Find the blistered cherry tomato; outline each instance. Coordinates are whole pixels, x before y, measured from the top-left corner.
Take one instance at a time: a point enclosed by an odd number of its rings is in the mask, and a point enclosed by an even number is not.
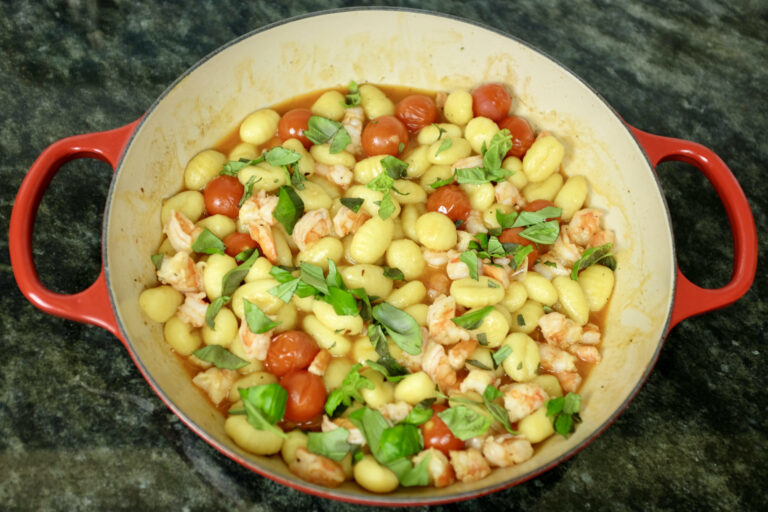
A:
[[[517,116],[508,116],[501,120],[498,125],[500,129],[508,129],[512,137],[512,148],[507,152],[507,156],[514,156],[519,158],[523,157],[534,141],[535,137],[532,129],[526,120]]]
[[[243,251],[257,247],[257,242],[252,239],[249,234],[245,233],[235,232],[225,237],[223,241],[226,246],[226,253],[231,256],[234,257]]]
[[[406,127],[409,132],[416,133],[426,126],[435,122],[437,115],[437,109],[435,103],[430,97],[420,94],[415,94],[403,98],[396,106],[395,114]]]
[[[453,184],[440,187],[430,195],[427,201],[427,211],[434,211],[442,213],[446,215],[455,222],[459,220],[464,221],[467,219],[471,211],[471,205],[468,197],[464,191],[456,184]]]
[[[511,105],[511,97],[504,87],[500,84],[491,83],[479,86],[472,92],[474,117],[481,116],[489,118],[495,121],[499,121],[505,117],[508,113]]]
[[[403,148],[408,145],[408,132],[404,124],[396,116],[381,116],[374,119],[367,124],[363,130],[361,135],[363,148],[366,154],[370,156],[386,154],[394,156],[398,156]]]
[[[464,442],[454,436],[443,420],[439,418],[438,413],[448,408],[442,405],[433,405],[432,408],[434,412],[431,418],[420,426],[424,442],[424,449],[435,448],[441,451],[448,457],[450,450],[460,450],[464,449]]]
[[[304,135],[304,131],[308,129],[308,122],[313,113],[308,109],[302,108],[298,108],[286,112],[281,118],[278,124],[278,135],[283,142],[289,139],[294,138],[301,141],[305,148],[309,148],[313,143]]]
[[[525,229],[524,227],[518,227],[514,228],[510,228],[503,230],[501,234],[498,238],[501,243],[514,243],[522,245],[528,245],[532,246],[533,250],[528,256],[528,268],[532,269],[539,256],[539,252],[537,244],[532,241],[520,236],[519,233]]]
[[[229,176],[219,176],[208,183],[203,192],[206,210],[209,215],[221,214],[233,218],[237,218],[239,211],[238,204],[244,192],[244,188],[237,178]]]
[[[317,344],[311,336],[301,331],[286,331],[275,336],[272,340],[267,353],[265,364],[266,370],[277,376],[282,376],[294,370],[302,370],[307,368],[311,363],[313,359],[319,351]]]
[[[322,412],[326,401],[326,391],[322,378],[305,370],[296,370],[285,375],[280,379],[279,383],[288,393],[285,416],[285,420],[298,423],[310,420]]]

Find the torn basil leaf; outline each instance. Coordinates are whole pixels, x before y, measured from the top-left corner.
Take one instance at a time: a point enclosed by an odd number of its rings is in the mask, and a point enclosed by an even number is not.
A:
[[[341,203],[355,213],[357,213],[364,202],[364,198],[341,198]]]
[[[533,245],[519,245],[514,251],[511,256],[513,261],[515,270],[519,268],[526,260],[527,256],[533,252]]]
[[[302,281],[324,294],[329,294],[329,289],[326,280],[324,276],[322,267],[306,262],[301,262],[300,267],[300,277]]]
[[[240,265],[228,271],[222,278],[222,296],[231,296],[240,285],[250,269],[254,262],[258,259],[259,255],[258,251],[254,251],[248,258],[247,260]]]
[[[350,80],[348,88],[348,94],[345,95],[345,100],[344,107],[349,108],[354,107],[360,105],[361,101],[361,96],[358,85],[354,80]]]
[[[403,457],[407,457],[416,454],[421,450],[423,445],[421,433],[416,425],[402,423],[388,428],[382,432],[379,440],[378,453],[376,457],[378,461],[384,464]]]
[[[333,390],[328,397],[325,406],[325,412],[331,418],[339,405],[350,406],[353,399],[363,402],[363,397],[358,391],[363,388],[368,389],[374,389],[374,384],[368,379],[358,372],[363,367],[359,362],[353,366],[345,377],[340,388]]]
[[[555,431],[564,437],[566,437],[575,430],[575,424],[581,421],[579,413],[581,398],[578,394],[570,392],[567,395],[549,400],[546,405],[547,409],[546,415],[551,418],[553,425]]]
[[[469,274],[472,279],[477,280],[479,279],[478,270],[479,262],[477,253],[470,250],[468,250],[461,253],[459,257],[460,261],[466,264],[469,270]]]
[[[503,344],[491,355],[495,364],[497,368],[513,351],[510,345]]]
[[[488,429],[492,423],[490,419],[463,405],[458,405],[442,411],[437,414],[443,421],[449,429],[453,435],[463,441],[475,437],[482,436]]]
[[[454,182],[455,178],[455,173],[449,177],[445,179],[440,180],[440,179],[437,180],[430,185],[433,189],[436,189],[440,187],[448,185]]]
[[[313,115],[308,119],[308,129],[303,132],[305,137],[315,144],[319,144],[330,143],[330,153],[334,154],[339,153],[344,150],[351,141],[349,134],[341,123],[324,117]]]
[[[496,420],[500,422],[507,432],[513,435],[517,435],[519,433],[513,429],[512,429],[507,410],[502,406],[494,402],[497,398],[503,397],[503,395],[498,389],[491,385],[488,385],[483,394],[483,401],[486,408]]]
[[[408,164],[405,162],[391,155],[386,155],[381,161],[381,165],[389,176],[393,179],[398,179],[406,177],[407,175]]]
[[[421,352],[422,341],[421,332],[418,324],[414,318],[405,312],[388,303],[384,302],[373,307],[372,312],[373,317],[382,325],[394,342],[399,347],[408,354],[417,355]]]
[[[559,233],[559,224],[557,220],[550,221],[534,224],[526,228],[518,234],[520,236],[536,243],[551,245],[557,240]]]
[[[539,210],[531,212],[522,210],[512,226],[513,227],[523,227],[545,222],[548,219],[554,219],[562,215],[562,208],[548,206]]]
[[[207,324],[211,330],[215,330],[215,318],[221,308],[231,300],[231,296],[221,296],[216,298],[213,302],[209,304],[206,310],[205,320]]]
[[[610,242],[601,246],[586,249],[581,257],[575,262],[570,276],[572,280],[577,280],[580,271],[590,266],[601,262],[611,256],[612,245]],[[613,261],[615,270],[615,258]]]
[[[256,334],[261,334],[265,333],[279,325],[282,322],[274,322],[256,305],[244,298],[243,301],[245,319],[250,331]]]
[[[434,411],[428,407],[427,408],[421,407],[417,404],[402,421],[402,423],[414,425],[418,426],[424,423],[429,420],[432,416]]]
[[[441,143],[434,156],[436,157],[442,152],[448,149],[452,146],[452,140],[450,137],[446,137]]]
[[[330,458],[335,461],[340,461],[351,451],[352,445],[347,442],[349,431],[342,427],[326,432],[308,432],[307,450],[313,453]]]
[[[193,354],[201,360],[211,363],[218,368],[232,370],[237,370],[250,364],[249,362],[240,358],[221,346],[215,345],[209,345],[194,351]]]
[[[470,330],[475,329],[481,325],[483,320],[490,312],[494,310],[494,306],[487,306],[478,310],[469,312],[452,319],[453,323],[463,328]]]
[[[389,369],[385,366],[374,361],[370,360],[366,360],[366,366],[378,372],[384,376],[388,381],[393,382],[398,382],[402,380],[408,374],[395,375],[391,375]]]
[[[192,244],[192,250],[197,253],[214,254],[225,254],[226,248],[225,244],[207,228],[203,228],[202,232],[198,236]]]
[[[164,255],[162,254],[155,254],[151,256],[151,260],[157,271],[161,268],[163,259],[164,259]]]
[[[296,223],[304,215],[304,203],[291,186],[281,186],[278,193],[278,203],[273,213],[273,217],[283,226],[289,235],[293,234],[293,229]]]
[[[388,278],[394,280],[405,280],[404,274],[400,269],[396,268],[391,268],[384,265],[384,275]]]
[[[514,211],[508,214],[503,213],[501,210],[497,209],[496,212],[496,218],[502,230],[507,229],[513,227],[514,222],[518,215],[518,213]]]

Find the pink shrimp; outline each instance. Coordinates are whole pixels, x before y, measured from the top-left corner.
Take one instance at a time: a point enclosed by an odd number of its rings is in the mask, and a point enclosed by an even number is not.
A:
[[[444,347],[438,343],[429,342],[426,347],[422,347],[423,356],[422,359],[422,368],[438,386],[442,392],[446,392],[456,387],[457,381],[456,371],[451,368]]]
[[[482,273],[487,276],[488,276],[497,281],[506,289],[510,283],[510,267],[505,265],[500,266],[490,265],[484,265],[482,269]]]
[[[333,219],[333,226],[335,234],[342,239],[346,235],[355,233],[371,216],[362,210],[360,210],[356,213],[347,207],[342,205],[336,214]]]
[[[163,258],[161,266],[157,273],[158,278],[162,283],[170,285],[175,289],[183,293],[198,293],[204,291],[203,274],[204,263],[195,263],[187,253],[183,252],[178,252],[172,257],[167,257]]]
[[[502,181],[496,185],[494,189],[496,202],[503,205],[523,207],[527,204],[525,200],[518,189],[510,181]]]
[[[455,316],[455,309],[456,307],[454,298],[450,296],[440,296],[429,306],[427,314],[427,325],[429,332],[430,340],[434,341],[443,345],[450,345],[470,338],[469,332],[455,324],[452,320]]]
[[[178,309],[177,314],[181,320],[194,327],[202,327],[205,322],[205,317],[209,303],[204,300],[206,296],[205,292],[199,292],[197,293],[189,293],[185,294],[185,301]]]
[[[267,354],[271,341],[274,328],[262,334],[257,334],[252,332],[247,324],[245,317],[243,316],[238,333],[247,357],[250,359],[256,359],[262,361],[266,359]]]
[[[458,370],[462,368],[466,360],[478,346],[478,342],[473,339],[468,339],[459,342],[448,350],[448,360],[450,365],[454,370]]]
[[[328,165],[319,163],[315,163],[315,173],[326,178],[329,181],[345,189],[352,183],[354,176],[352,170],[340,164],[332,165]]]
[[[529,459],[533,456],[533,449],[531,444],[526,438],[516,437],[506,434],[497,436],[490,436],[486,438],[483,445],[482,452],[487,461],[491,464],[498,467],[507,467],[515,464],[519,464]]]
[[[543,389],[536,385],[528,383],[515,383],[500,387],[500,391],[504,394],[504,404],[511,422],[516,422],[532,413],[544,404],[549,398],[548,394]]]
[[[353,154],[359,156],[363,156],[364,155],[361,138],[364,120],[364,112],[362,107],[354,107],[352,108],[347,108],[341,123],[346,130],[350,137],[351,141],[346,149]]]
[[[326,457],[312,453],[303,447],[299,447],[296,452],[296,459],[289,464],[289,468],[294,474],[307,481],[326,487],[338,487],[346,478],[343,468],[340,464]]]
[[[412,462],[414,466],[418,466],[426,457],[430,457],[427,463],[427,471],[429,479],[429,484],[439,488],[450,485],[455,482],[454,472],[448,459],[442,452],[434,448],[430,448],[420,452],[420,453],[413,457]]]
[[[300,251],[303,251],[310,244],[330,234],[331,228],[331,223],[327,209],[323,208],[306,212],[296,223],[293,230],[293,238]]]
[[[543,315],[539,320],[538,324],[541,329],[543,335],[547,342],[560,348],[566,348],[572,344],[580,342],[583,334],[582,328],[577,323],[558,312],[554,312]]]
[[[325,349],[321,349],[313,359],[307,370],[309,372],[319,376],[323,376],[330,362],[332,357],[329,351]]]
[[[469,450],[449,451],[450,462],[458,480],[465,483],[479,480],[486,477],[491,473],[491,469],[488,463],[480,451],[474,448],[467,449]]]
[[[237,372],[230,370],[213,367],[197,374],[191,381],[206,392],[214,404],[219,404],[229,395],[231,387],[239,376]]]
[[[575,243],[582,246],[586,246],[592,236],[598,232],[599,228],[599,220],[602,215],[602,211],[595,209],[583,209],[576,212],[569,223],[567,229],[570,239]]]
[[[167,224],[164,229],[165,232],[171,245],[176,251],[188,253],[192,253],[192,246],[195,240],[204,229],[197,226],[181,212],[173,210]]]

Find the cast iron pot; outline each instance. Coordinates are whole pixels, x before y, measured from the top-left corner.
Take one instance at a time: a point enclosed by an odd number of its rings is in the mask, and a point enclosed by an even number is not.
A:
[[[452,17],[416,11],[371,9],[334,11],[296,18],[253,31],[210,54],[173,83],[138,121],[114,130],[66,138],[49,146],[32,165],[19,190],[11,217],[10,246],[12,266],[20,289],[35,306],[51,314],[104,327],[120,339],[152,389],[181,420],[218,451],[258,473],[286,485],[319,496],[365,504],[422,505],[466,499],[500,490],[531,478],[567,459],[602,432],[626,407],[651,371],[668,330],[685,318],[733,303],[749,289],[755,274],[757,247],[755,223],[742,189],[723,161],[707,148],[691,142],[652,135],[630,126],[595,92],[571,72],[530,46],[505,34]],[[591,185],[589,203],[606,211],[605,225],[617,233],[616,285],[604,328],[603,358],[582,387],[583,421],[569,439],[555,436],[540,445],[534,457],[523,464],[499,470],[481,481],[442,488],[401,488],[391,495],[374,495],[349,482],[336,489],[322,488],[293,476],[279,457],[268,458],[251,455],[234,444],[223,431],[224,419],[194,386],[163,339],[161,326],[145,318],[138,305],[139,292],[156,281],[150,258],[161,241],[160,209],[162,200],[181,189],[184,166],[195,153],[218,144],[248,113],[305,92],[346,84],[351,79],[386,84],[400,84],[435,90],[470,88],[482,82],[504,82],[514,93],[513,111],[530,119],[536,128],[553,131],[566,146],[565,173],[586,175]],[[47,185],[62,164],[76,158],[98,158],[116,169],[106,203],[102,235],[103,271],[91,287],[72,296],[53,293],[40,284],[33,264],[31,238],[37,208]],[[677,268],[670,217],[654,169],[664,160],[682,160],[695,166],[709,178],[724,204],[733,234],[735,259],[732,281],[720,289],[701,289],[685,278]]]

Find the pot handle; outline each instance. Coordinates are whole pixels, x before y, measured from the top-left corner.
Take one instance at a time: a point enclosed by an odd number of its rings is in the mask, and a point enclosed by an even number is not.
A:
[[[115,169],[124,148],[139,120],[119,128],[107,131],[73,136],[57,141],[46,148],[34,162],[21,184],[14,203],[10,219],[9,240],[10,259],[15,278],[22,293],[34,305],[46,313],[102,327],[121,339],[108,294],[103,265],[100,274],[92,285],[77,294],[59,294],[47,289],[40,281],[34,265],[32,250],[32,233],[40,201],[50,182],[63,164],[78,158],[94,158],[105,162]]]
[[[743,190],[727,165],[710,149],[694,142],[650,134],[628,125],[633,134],[642,147],[654,168],[660,163],[673,160],[680,161],[693,165],[705,175],[717,192],[725,208],[732,232],[734,247],[734,260],[733,271],[730,282],[721,288],[707,289],[697,286],[685,277],[678,266],[677,271],[677,283],[669,330],[683,320],[692,316],[730,305],[744,295],[749,290],[756,274],[757,258],[757,236],[755,222],[748,202]]]

